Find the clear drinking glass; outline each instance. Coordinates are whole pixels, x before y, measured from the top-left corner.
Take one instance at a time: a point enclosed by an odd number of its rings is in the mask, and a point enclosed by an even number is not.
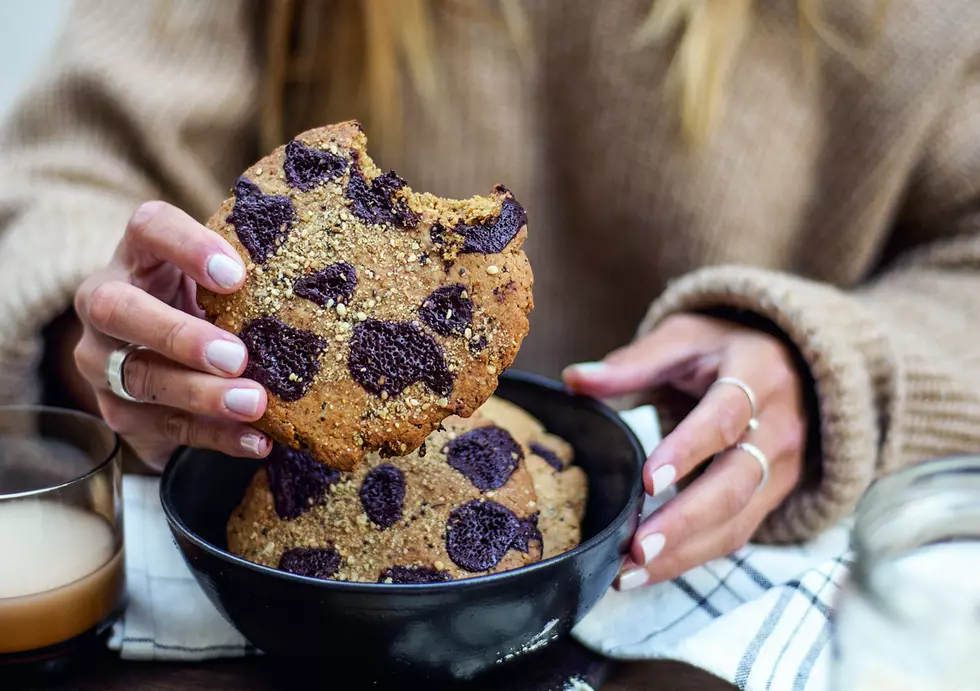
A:
[[[834,625],[833,691],[963,691],[980,688],[980,456],[962,456],[923,463],[882,478],[870,488],[859,505],[853,535],[854,569],[838,597]]]
[[[125,597],[120,447],[118,437],[99,419],[79,412],[45,407],[0,407],[0,677],[29,669],[44,674],[70,665],[75,654],[100,641],[122,608]]]

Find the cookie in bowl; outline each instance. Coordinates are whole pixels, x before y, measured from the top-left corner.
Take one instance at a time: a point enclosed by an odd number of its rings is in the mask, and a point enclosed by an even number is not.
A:
[[[424,583],[457,580],[515,569],[567,551],[579,544],[588,485],[583,471],[572,463],[571,447],[555,437],[549,441],[565,459],[559,469],[530,451],[529,441],[546,437],[539,422],[522,410],[493,397],[469,418],[451,416],[432,432],[416,452],[391,459],[372,452],[356,470],[345,472],[323,466],[304,452],[278,446],[255,475],[227,525],[229,551],[248,560],[301,575],[345,581],[389,583]]]
[[[239,251],[247,266],[246,285],[234,295],[219,295],[199,287],[198,301],[209,321],[243,339],[250,357],[244,375],[262,384],[268,392],[268,409],[256,426],[282,445],[307,452],[314,461],[349,472],[373,452],[390,458],[411,454],[447,416],[468,417],[493,394],[500,374],[512,363],[528,329],[527,315],[533,308],[531,267],[521,248],[528,232],[526,214],[511,192],[499,185],[488,195],[457,201],[414,191],[393,171],[382,173],[367,153],[367,138],[358,123],[351,121],[304,132],[246,170],[234,185],[233,194],[206,224]]]

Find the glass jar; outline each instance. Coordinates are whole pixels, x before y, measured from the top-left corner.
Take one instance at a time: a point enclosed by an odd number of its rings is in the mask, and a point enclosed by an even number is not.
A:
[[[855,561],[850,576],[839,593],[834,615],[834,651],[831,674],[831,691],[964,691],[980,688],[980,456],[962,456],[923,463],[891,474],[875,482],[859,503],[852,539]]]

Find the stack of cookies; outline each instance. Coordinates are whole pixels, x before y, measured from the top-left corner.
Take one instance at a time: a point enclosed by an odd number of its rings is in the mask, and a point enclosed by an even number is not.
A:
[[[352,581],[411,583],[451,580],[516,568],[557,554],[579,543],[587,482],[580,468],[573,466],[571,448],[523,411],[493,396],[499,374],[511,365],[528,330],[533,275],[522,247],[527,232],[526,213],[508,190],[498,185],[489,196],[454,201],[412,191],[394,172],[381,173],[368,155],[366,136],[355,121],[305,132],[248,169],[235,184],[234,193],[207,225],[230,242],[247,262],[246,286],[233,295],[218,295],[200,288],[197,299],[211,322],[241,337],[250,354],[246,375],[262,384],[268,392],[267,412],[257,425],[278,444],[254,479],[228,525],[229,550],[252,561],[306,575]]]
[[[571,464],[573,454],[567,442],[546,433],[538,421],[510,403],[493,397],[470,418],[450,417],[415,452],[398,458],[385,458],[373,451],[354,471],[342,472],[316,462],[308,453],[279,446],[256,474],[228,524],[229,551],[252,561],[309,576],[350,581],[413,583],[454,580],[517,568],[562,553],[579,543],[588,482],[581,468]]]

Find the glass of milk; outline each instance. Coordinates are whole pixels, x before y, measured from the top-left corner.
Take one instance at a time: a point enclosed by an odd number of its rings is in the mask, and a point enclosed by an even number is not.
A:
[[[123,605],[125,591],[120,454],[119,438],[97,418],[73,411],[41,407],[0,407],[0,679],[7,675],[48,674],[69,668],[97,646]]]
[[[964,691],[980,688],[980,456],[961,456],[919,464],[880,479],[867,491],[858,508],[853,535],[854,567],[838,598],[834,620],[834,652],[831,691]]]

